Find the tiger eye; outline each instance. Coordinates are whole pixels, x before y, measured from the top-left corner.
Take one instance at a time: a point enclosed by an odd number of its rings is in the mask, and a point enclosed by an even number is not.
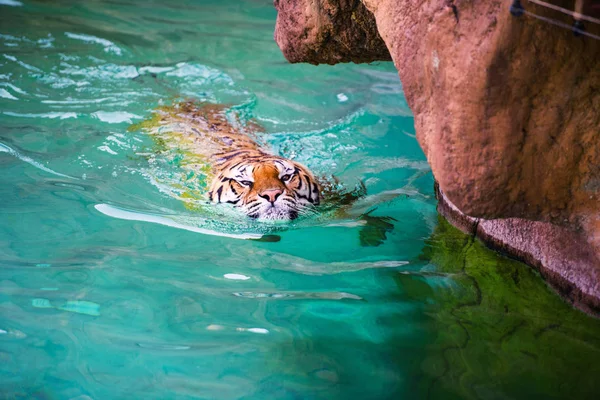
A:
[[[253,182],[245,180],[244,181],[240,181],[239,183],[245,186],[249,186],[248,187],[252,186]]]
[[[281,180],[284,182],[286,182],[290,180],[291,179],[291,175],[287,174],[283,176],[282,175]]]

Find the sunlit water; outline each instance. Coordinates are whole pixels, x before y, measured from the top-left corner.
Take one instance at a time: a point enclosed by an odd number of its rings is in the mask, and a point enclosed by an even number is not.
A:
[[[0,0],[0,392],[3,398],[75,399],[186,398],[218,399],[475,398],[592,397],[599,389],[600,323],[563,304],[530,268],[495,255],[437,219],[431,173],[414,137],[413,120],[392,64],[320,66],[288,65],[272,39],[275,13],[270,1],[168,2],[116,1],[56,2]],[[236,112],[266,128],[260,139],[275,152],[303,163],[321,176],[335,176],[347,191],[364,181],[369,195],[356,207],[375,210],[372,215],[393,217],[395,228],[380,247],[361,247],[356,220],[325,217],[276,228],[281,240],[273,243],[248,240],[274,229],[189,208],[178,195],[183,181],[177,160],[160,153],[146,131],[130,127],[148,118],[156,107],[187,98],[231,105]]]

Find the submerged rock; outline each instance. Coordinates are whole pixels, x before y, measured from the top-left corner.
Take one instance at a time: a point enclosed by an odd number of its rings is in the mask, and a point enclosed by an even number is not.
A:
[[[587,243],[584,236],[550,223],[514,218],[487,220],[467,216],[458,210],[439,189],[436,184],[436,195],[438,199],[438,211],[450,222],[464,232],[476,236],[490,247],[508,254],[538,270],[544,279],[550,282],[553,288],[570,303],[592,315],[600,316],[600,268],[598,268],[598,260],[591,247]]]
[[[396,275],[397,284],[403,293],[416,303],[425,304],[426,321],[436,336],[430,343],[421,363],[424,379],[415,381],[428,395],[413,398],[447,399],[451,398],[514,399],[534,399],[595,398],[600,386],[600,381],[596,378],[600,372],[600,364],[596,361],[600,355],[600,321],[573,309],[552,293],[533,270],[517,261],[499,256],[485,247],[478,241],[462,233],[440,218],[421,255],[422,259],[436,266],[437,277],[415,273]]]
[[[570,30],[527,15],[516,17],[509,12],[509,3],[499,0],[469,2],[448,0],[428,1],[363,0],[362,4],[349,0],[278,0],[275,4],[279,12],[275,38],[290,62],[329,63],[349,61],[364,62],[385,59],[381,52],[371,51],[381,36],[399,72],[407,102],[414,114],[417,137],[445,196],[462,214],[495,222],[480,225],[479,236],[488,238],[486,242],[504,243],[502,250],[520,257],[530,264],[556,265],[558,275],[546,274],[546,278],[565,295],[563,282],[555,276],[569,276],[572,286],[589,292],[573,303],[589,311],[596,310],[600,300],[599,281],[600,262],[600,40],[574,35]],[[571,26],[571,16],[527,2],[523,4],[527,12]],[[552,251],[547,244],[561,238],[576,245],[555,246]],[[586,24],[587,33],[600,35],[600,27]],[[599,10],[588,3],[585,13],[598,17]],[[587,262],[563,263],[564,259],[577,259],[584,252]],[[364,7],[372,13],[378,31],[372,29]],[[360,10],[360,20],[347,17],[349,9]],[[573,1],[554,1],[559,6],[572,9]],[[528,248],[529,257],[522,257],[519,248]],[[500,221],[511,219],[508,226]],[[361,40],[351,40],[360,34]],[[508,245],[517,240],[519,245]]]

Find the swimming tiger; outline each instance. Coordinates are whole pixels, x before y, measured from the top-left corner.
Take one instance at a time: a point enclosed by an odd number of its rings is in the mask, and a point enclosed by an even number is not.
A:
[[[297,162],[271,153],[259,145],[253,137],[261,129],[256,123],[241,124],[235,117],[228,119],[225,106],[212,104],[197,104],[191,101],[184,101],[169,107],[158,107],[150,123],[141,123],[150,129],[165,146],[175,147],[185,154],[186,162],[181,166],[195,171],[202,169],[209,182],[206,195],[211,203],[229,203],[251,218],[261,220],[293,220],[322,203],[324,192],[341,204],[348,203],[357,197],[356,193],[344,194],[335,193],[329,186],[323,187],[308,168]],[[367,212],[360,218],[364,226],[360,236],[362,245],[379,245],[385,238],[385,233],[393,228],[389,218],[370,217]]]
[[[320,185],[311,172],[302,164],[280,156],[272,154],[261,147],[251,136],[254,132],[247,132],[244,126],[228,120],[223,106],[209,104],[197,105],[190,101],[176,104],[172,107],[162,107],[157,110],[154,122],[159,124],[161,131],[168,131],[170,136],[177,136],[176,145],[197,157],[198,161],[209,165],[208,177],[210,182],[207,194],[209,201],[213,203],[228,203],[239,209],[250,218],[262,220],[294,220],[306,209],[320,204],[322,197]]]

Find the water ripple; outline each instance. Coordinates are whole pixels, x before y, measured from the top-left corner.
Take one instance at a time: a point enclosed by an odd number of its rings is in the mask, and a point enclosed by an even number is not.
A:
[[[334,300],[352,299],[353,300],[362,300],[362,297],[346,292],[312,292],[308,291],[296,292],[258,292],[247,291],[243,292],[234,292],[233,295],[237,297],[256,299],[311,299]]]
[[[155,215],[134,211],[126,210],[106,204],[98,204],[93,207],[101,213],[114,218],[126,220],[140,221],[153,223],[203,234],[208,235],[225,237],[237,239],[260,239],[264,236],[260,234],[245,233],[239,234],[221,232],[186,224],[175,221],[176,216],[165,216]],[[201,224],[204,220],[200,218],[198,220]]]
[[[65,32],[66,36],[72,39],[79,40],[83,41],[87,43],[92,43],[99,44],[104,47],[104,52],[111,52],[117,55],[122,55],[122,50],[113,43],[111,41],[93,36],[84,34],[77,34],[69,32]]]
[[[0,0],[0,5],[3,5],[17,7],[23,6],[23,3],[19,1],[15,0]]]
[[[68,175],[57,172],[45,166],[29,157],[26,156],[18,152],[4,144],[0,143],[0,153],[4,152],[17,158],[22,161],[27,163],[45,172],[51,173],[51,174],[62,177],[76,180],[79,179]]]
[[[8,91],[4,89],[0,89],[0,97],[5,98],[11,100],[17,100],[19,99],[8,92]]]
[[[53,112],[34,114],[36,113],[18,113],[14,112],[4,111],[3,114],[10,116],[16,117],[27,118],[32,118],[55,119],[62,119],[77,118],[79,114],[72,112]]]

